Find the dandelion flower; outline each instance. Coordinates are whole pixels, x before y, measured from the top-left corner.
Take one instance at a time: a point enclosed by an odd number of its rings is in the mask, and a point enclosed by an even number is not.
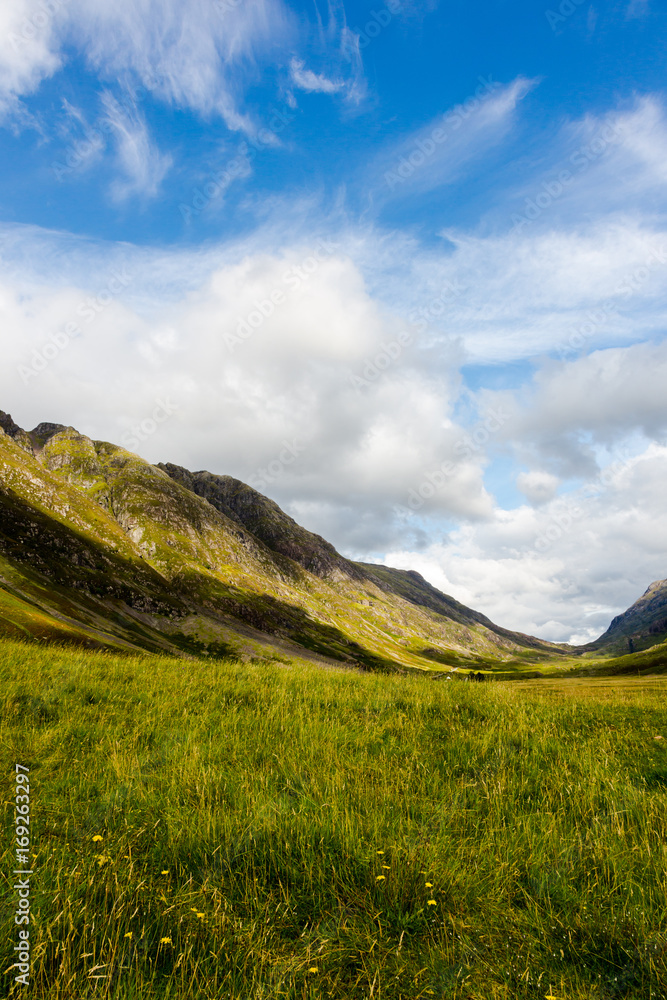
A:
[[[309,973],[314,974],[318,972],[318,968],[316,967],[312,967],[308,969],[308,971]]]
[[[169,870],[162,870],[161,873],[163,875],[167,875],[169,874]]]
[[[376,853],[379,855],[383,855],[385,852],[382,850],[378,850]]]
[[[428,888],[433,887],[433,884],[429,882],[426,882],[424,886]]]
[[[103,836],[99,834],[97,834],[92,837],[92,841],[95,842],[100,842],[103,840]]]
[[[162,937],[160,940],[160,944],[172,944],[172,940],[171,937]]]
[[[386,877],[384,875],[380,875],[376,877],[376,881],[385,880]]]
[[[205,913],[201,912],[196,912],[196,914],[197,918],[201,919],[205,918]]]
[[[390,870],[390,866],[386,865],[382,865],[382,868],[385,869]]]
[[[124,934],[124,938],[130,938],[130,940],[133,936],[133,933],[134,932],[130,931]]]
[[[438,905],[437,904],[436,900],[432,899],[427,901],[429,906],[436,905]]]

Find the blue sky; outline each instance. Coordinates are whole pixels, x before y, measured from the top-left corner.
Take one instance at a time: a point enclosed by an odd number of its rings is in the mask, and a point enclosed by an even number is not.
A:
[[[4,370],[0,405],[26,427],[51,418],[127,446],[152,461],[171,460],[248,480],[348,554],[418,569],[438,586],[506,625],[558,640],[592,638],[654,579],[666,576],[665,293],[667,272],[665,64],[667,12],[654,0],[532,2],[287,4],[277,0],[17,0],[0,11],[0,270]],[[150,416],[166,400],[164,421]]]

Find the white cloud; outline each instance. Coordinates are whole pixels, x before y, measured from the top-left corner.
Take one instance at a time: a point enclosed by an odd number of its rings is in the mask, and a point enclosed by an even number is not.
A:
[[[537,509],[523,506],[511,511],[499,511],[492,521],[468,525],[451,534],[447,544],[435,544],[425,551],[394,551],[386,553],[386,564],[419,570],[432,583],[459,600],[482,611],[498,624],[555,641],[588,642],[606,630],[613,616],[621,612],[641,595],[650,581],[664,578],[667,559],[667,514],[664,503],[664,486],[667,476],[667,448],[651,445],[641,454],[625,462],[612,463],[607,471],[572,496],[561,497]]]
[[[56,22],[65,12],[67,0],[45,0],[37,4],[28,0],[12,0],[0,5],[0,123],[10,114],[15,115],[19,108],[19,98],[36,90],[43,79],[53,74],[61,65],[56,29]]]
[[[507,137],[515,121],[515,112],[519,103],[537,82],[520,77],[503,87],[489,75],[479,80],[474,92],[463,102],[445,111],[422,128],[385,148],[371,166],[368,181],[373,190],[373,198],[377,202],[426,192],[441,185],[450,184],[461,177],[462,171]]]
[[[600,115],[586,114],[579,119],[556,124],[551,135],[535,134],[526,138],[527,146],[509,168],[507,179],[508,188],[506,198],[498,199],[488,214],[494,228],[506,229],[509,225],[524,233],[531,229],[549,232],[555,229],[580,227],[584,219],[606,216],[622,225],[639,211],[656,224],[665,217],[662,195],[667,179],[667,123],[663,102],[653,95],[644,95]]]
[[[205,115],[220,114],[230,128],[252,130],[252,125],[239,108],[242,81],[259,74],[259,67],[274,49],[290,35],[290,16],[278,0],[248,0],[234,5],[197,0],[184,5],[177,0],[120,0],[112,5],[96,0],[70,0],[72,17],[70,28],[94,69],[104,78],[126,78],[135,85],[142,84],[162,99]]]
[[[203,115],[220,115],[231,129],[253,132],[256,125],[241,111],[244,86],[259,76],[262,66],[294,33],[291,14],[280,0],[191,0],[186,6],[177,0],[69,0],[42,0],[37,4],[24,0],[17,0],[0,8],[0,113],[16,112],[19,98],[34,91],[45,77],[52,75],[61,66],[66,45],[74,45],[103,80],[123,80],[131,93],[142,85],[160,99]]]
[[[120,200],[125,199],[129,194],[137,193],[153,197],[157,195],[161,183],[172,163],[172,156],[161,154],[149,135],[144,118],[136,107],[121,106],[111,93],[105,92],[102,97],[103,106],[112,128],[117,151],[118,165],[125,177],[125,181],[115,180],[112,191],[115,197]]]
[[[541,504],[550,501],[555,497],[559,483],[558,477],[550,473],[539,470],[534,470],[527,472],[521,472],[517,477],[517,487],[523,493],[527,500],[533,504]]]
[[[290,63],[290,78],[294,86],[305,91],[329,94],[333,94],[339,92],[344,86],[344,82],[340,80],[331,80],[322,74],[316,74],[311,70],[305,68],[302,60],[293,58]]]

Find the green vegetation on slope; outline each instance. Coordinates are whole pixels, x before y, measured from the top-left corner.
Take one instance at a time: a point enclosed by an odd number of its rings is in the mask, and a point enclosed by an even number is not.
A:
[[[637,675],[667,673],[667,643],[662,643],[645,650],[624,656],[607,658],[602,660],[584,660],[573,668],[572,673],[587,676],[598,676],[632,674]]]
[[[667,683],[661,679],[543,681],[531,685],[430,683],[418,676],[385,676],[313,669],[299,663],[276,666],[37,649],[21,643],[0,643],[0,747],[5,826],[3,871],[12,871],[13,774],[16,761],[30,766],[33,821],[33,998],[278,998],[502,1000],[554,996],[562,1000],[626,998],[663,1000],[667,995]],[[9,994],[15,929],[11,905],[4,905],[1,941],[4,996]]]
[[[0,416],[0,493],[0,635],[16,636],[18,627],[43,640],[46,633],[90,645],[105,641],[110,647],[131,646],[155,652],[218,655],[223,649],[240,657],[287,655],[333,660],[369,669],[432,671],[443,655],[466,669],[484,662],[493,666],[522,658],[527,649],[539,657],[564,655],[558,647],[501,628],[433,588],[418,574],[353,563],[341,557],[328,542],[299,526],[275,504],[238,480],[167,466],[158,469],[124,449],[55,424],[40,424],[32,433],[21,432],[6,414]],[[36,608],[34,615],[23,610],[20,622],[2,613],[15,599]]]

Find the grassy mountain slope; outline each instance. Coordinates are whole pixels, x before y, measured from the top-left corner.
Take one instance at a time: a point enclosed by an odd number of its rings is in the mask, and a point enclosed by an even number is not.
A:
[[[430,670],[442,663],[465,667],[539,660],[561,653],[560,647],[502,629],[437,591],[417,574],[347,561],[326,541],[300,527],[274,503],[236,479],[167,465],[155,467],[116,445],[90,439],[70,427],[45,423],[26,433],[5,414],[0,414],[0,628],[6,635],[29,634],[45,638],[76,639],[84,644],[191,654],[231,652],[240,656],[278,657],[296,655],[378,669],[408,667]]]

